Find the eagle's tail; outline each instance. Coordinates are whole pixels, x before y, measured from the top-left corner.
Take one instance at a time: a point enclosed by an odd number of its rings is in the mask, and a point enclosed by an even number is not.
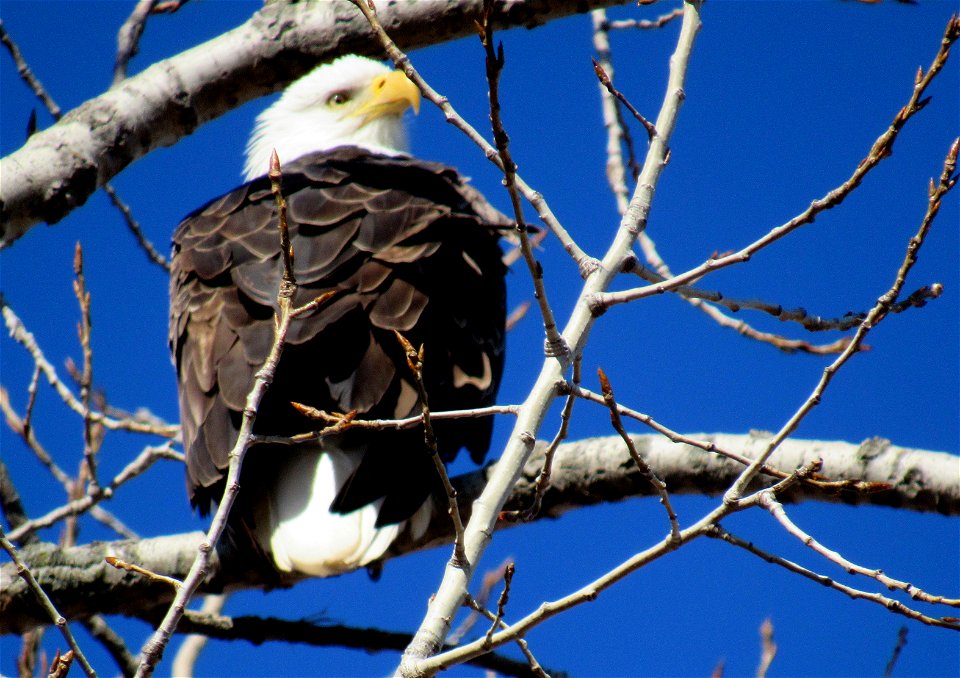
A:
[[[411,518],[400,523],[377,526],[377,518],[384,500],[382,498],[348,513],[333,513],[330,508],[343,486],[359,466],[359,457],[335,450],[289,450],[290,457],[279,470],[275,485],[261,510],[257,521],[257,539],[264,548],[271,553],[276,567],[282,572],[298,572],[315,576],[329,576],[357,569],[379,559],[403,530],[410,529],[415,539],[424,532],[431,516],[433,501],[429,497]]]

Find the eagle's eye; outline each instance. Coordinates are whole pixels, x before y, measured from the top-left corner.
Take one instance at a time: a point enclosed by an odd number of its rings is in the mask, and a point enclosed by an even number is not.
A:
[[[342,91],[336,92],[329,96],[326,102],[327,106],[332,107],[338,107],[347,103],[350,99],[349,92]]]

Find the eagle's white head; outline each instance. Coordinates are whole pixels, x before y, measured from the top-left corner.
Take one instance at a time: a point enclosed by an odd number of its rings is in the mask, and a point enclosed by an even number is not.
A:
[[[254,130],[247,146],[244,173],[247,182],[267,173],[271,152],[275,148],[282,163],[286,164],[306,154],[331,149],[338,146],[351,145],[390,155],[404,155],[407,150],[407,136],[401,117],[409,106],[418,112],[420,100],[419,89],[401,72],[392,70],[378,61],[356,55],[348,55],[320,66],[290,85],[279,100],[258,116]]]

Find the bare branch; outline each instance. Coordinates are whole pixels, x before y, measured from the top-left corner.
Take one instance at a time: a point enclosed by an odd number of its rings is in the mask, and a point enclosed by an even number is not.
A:
[[[484,611],[494,586],[503,578],[506,567],[513,561],[506,559],[498,566],[486,572],[482,578],[480,590],[475,596],[469,596],[465,604],[472,611],[451,634],[448,639],[449,644],[456,646],[461,640],[475,625]]]
[[[29,68],[18,48],[4,29],[0,20],[0,40],[8,48],[22,78],[27,85],[41,101],[55,120],[59,121],[62,116],[62,111]],[[169,272],[169,264],[145,236],[127,204],[121,199],[111,184],[104,183],[103,188],[114,206],[120,211],[125,223],[150,261],[160,266]],[[31,137],[35,129],[35,113],[31,119]],[[155,2],[157,0],[141,0],[140,4]]]
[[[9,245],[40,220],[55,223],[84,202],[98,188],[138,158],[155,149],[168,146],[213,119],[257,97],[280,90],[318,63],[349,52],[380,57],[366,21],[344,2],[300,3],[269,2],[243,25],[203,44],[152,66],[78,108],[53,127],[32,135],[25,146],[0,162],[4,180],[0,188],[0,242]],[[396,3],[383,12],[401,48],[412,49],[469,35],[473,30],[471,19],[479,15],[483,0],[462,0],[439,13],[428,3]],[[527,0],[496,6],[492,19],[497,28],[540,25],[548,20],[619,2],[623,0]]]
[[[541,313],[545,335],[545,355],[558,356],[570,351],[559,334],[554,314],[547,297],[547,292],[544,284],[542,264],[535,259],[524,216],[517,184],[516,167],[509,149],[509,137],[503,126],[499,96],[499,83],[505,61],[502,43],[495,50],[493,46],[493,29],[489,21],[495,3],[487,2],[484,6],[483,19],[478,24],[481,42],[484,48],[486,77],[489,87],[489,108],[493,134],[500,161],[498,165],[504,173],[503,183],[509,195],[516,225],[515,230],[520,242],[520,249],[534,284],[534,295]]]
[[[542,667],[539,662],[532,653],[526,640],[518,637],[515,641],[517,645],[526,658],[533,673],[537,678],[549,678],[548,674]],[[496,619],[496,615],[485,608],[473,597],[469,596],[466,599],[465,604],[477,615],[483,616],[492,622]],[[497,628],[506,628],[507,624],[500,619],[497,623]],[[481,658],[490,655],[480,655]],[[448,644],[455,645],[453,642]]]
[[[890,659],[885,667],[884,678],[891,678],[892,674],[903,648],[906,644],[907,640],[908,630],[906,626],[902,626],[898,633],[897,642],[893,649]]]
[[[661,28],[677,18],[681,17],[683,12],[683,8],[678,8],[670,12],[662,15],[653,20],[630,20],[604,21],[602,26],[604,31],[619,30],[641,29],[641,30]]]
[[[119,196],[111,183],[105,183],[102,188],[109,198],[111,202],[120,212],[128,229],[134,237],[138,244],[145,253],[149,261],[169,273],[170,269],[169,261],[163,256],[145,235],[140,225],[134,216],[131,209]]]
[[[724,502],[731,503],[739,501],[743,494],[745,485],[751,482],[767,459],[781,442],[794,431],[811,410],[821,402],[822,396],[836,373],[859,349],[867,334],[887,316],[905,284],[906,276],[916,262],[917,253],[921,247],[940,208],[942,197],[956,186],[957,179],[955,175],[960,142],[959,138],[954,141],[946,155],[939,183],[930,187],[927,209],[916,234],[909,241],[904,259],[889,290],[879,298],[875,306],[870,310],[847,347],[831,364],[824,369],[821,378],[811,394],[771,440],[766,449],[743,472],[741,476],[725,495]],[[956,30],[953,39],[960,35],[960,17],[954,17],[952,23]],[[948,42],[944,38],[944,49],[948,49]]]
[[[78,301],[81,313],[81,320],[78,326],[78,332],[83,358],[83,368],[79,376],[80,398],[83,411],[83,449],[85,472],[91,493],[95,493],[99,487],[96,471],[96,453],[100,445],[94,430],[94,423],[91,418],[91,406],[93,375],[93,355],[90,341],[91,332],[90,294],[87,290],[83,266],[83,256],[81,244],[77,242],[75,247],[74,268],[75,277],[73,288]]]
[[[894,579],[888,576],[881,569],[869,569],[858,565],[848,560],[835,551],[827,548],[801,529],[788,517],[782,504],[776,500],[774,492],[769,491],[759,492],[759,502],[780,524],[786,531],[817,553],[845,570],[848,574],[858,574],[874,579],[889,590],[900,590],[916,600],[932,604],[941,604],[954,607],[960,607],[960,599],[952,599],[937,595],[932,595],[907,582]]]
[[[761,656],[759,665],[756,674],[758,678],[765,678],[770,667],[777,653],[777,645],[774,640],[773,632],[774,630],[772,620],[768,617],[761,625],[759,630],[761,638]]]
[[[148,16],[153,12],[154,7],[159,0],[138,0],[131,14],[118,31],[117,40],[118,46],[114,68],[112,86],[116,85],[126,78],[128,62],[139,52],[139,40],[145,27]]]
[[[544,495],[550,486],[553,463],[559,445],[567,438],[575,400],[574,394],[571,392],[566,399],[560,417],[560,425],[558,431],[544,452],[543,461],[540,471],[536,479],[534,498],[532,502],[526,509],[501,512],[501,519],[526,522],[534,519],[540,511]],[[581,368],[582,360],[578,357],[574,363],[572,379],[575,386],[579,386],[581,378]]]
[[[164,650],[184,613],[188,603],[207,575],[213,549],[226,527],[227,519],[240,489],[240,474],[244,458],[252,442],[252,432],[260,404],[273,380],[286,340],[286,336],[294,315],[292,303],[297,287],[293,271],[293,253],[287,230],[285,202],[281,190],[281,174],[279,160],[274,150],[271,157],[269,177],[280,218],[278,224],[280,248],[284,264],[284,271],[277,294],[278,305],[272,346],[260,369],[256,372],[254,382],[247,396],[236,441],[228,456],[229,462],[224,491],[204,540],[200,545],[189,572],[177,590],[176,595],[161,623],[141,650],[140,663],[136,674],[137,678],[149,677],[162,657]]]
[[[172,675],[182,678],[192,678],[195,674],[195,666],[200,654],[208,641],[208,636],[201,634],[189,634],[183,640],[173,660],[171,668]],[[200,615],[220,616],[229,596],[225,594],[208,594],[204,598],[200,611]]]
[[[670,527],[670,538],[675,546],[680,546],[680,530],[678,520],[669,497],[666,484],[640,455],[632,439],[626,431],[622,423],[612,387],[607,376],[602,369],[598,368],[598,375],[603,393],[605,404],[609,407],[611,423],[613,427],[623,440],[631,457],[644,477],[659,496],[660,502],[667,514]]]
[[[810,570],[779,556],[767,552],[717,526],[713,526],[706,534],[743,549],[759,557],[768,562],[782,567],[822,585],[839,591],[854,599],[868,600],[884,607],[889,610],[928,625],[951,629],[960,630],[960,624],[936,618],[930,617],[908,607],[898,601],[879,594],[862,591],[838,582],[833,579]]]
[[[9,526],[15,528],[27,521],[28,517],[21,501],[20,496],[10,476],[9,471],[4,461],[0,458],[0,509]],[[21,545],[29,544],[36,540],[36,535],[29,535],[21,543]]]
[[[607,132],[607,179],[616,201],[618,211],[622,216],[627,209],[629,193],[627,189],[621,142],[626,146],[635,181],[640,171],[635,165],[631,138],[617,102],[622,102],[645,128],[650,139],[656,132],[656,128],[640,114],[612,84],[613,66],[608,31],[611,23],[607,21],[605,9],[592,12],[593,41],[599,60],[594,60],[594,67],[601,84],[601,100],[604,125]],[[718,293],[706,293],[685,285],[673,290],[722,326],[733,329],[745,336],[771,344],[785,351],[803,351],[813,353],[838,353],[847,345],[843,339],[824,346],[815,346],[806,341],[792,340],[769,333],[760,332],[743,321],[734,320],[710,304],[703,303],[702,298],[734,310],[739,310],[735,300],[726,300]],[[672,276],[669,266],[662,260],[651,237],[645,231],[639,234],[638,242],[648,262],[656,268],[656,272],[646,270],[633,255],[626,257],[621,268],[624,272],[634,272],[650,282],[660,282]],[[783,309],[778,307],[775,314],[779,315]],[[749,303],[742,303],[742,307],[750,307]],[[682,15],[682,10],[677,10],[676,15]]]
[[[55,596],[63,613],[73,619],[95,613],[135,615],[169,604],[175,594],[169,585],[129,576],[105,564],[104,557],[112,556],[179,579],[185,578],[204,535],[199,532],[132,541],[101,542],[65,549],[42,542],[22,549],[38,581]],[[840,480],[862,481],[890,487],[884,492],[825,491],[802,481],[778,497],[781,502],[817,501],[853,505],[875,505],[960,516],[960,478],[956,473],[956,455],[901,448],[881,440],[869,440],[859,445],[840,442],[787,439],[767,462],[778,468],[795,468],[819,454],[824,459],[821,474]],[[544,494],[539,519],[556,517],[572,509],[632,497],[653,496],[651,487],[624,450],[623,440],[617,435],[562,443],[557,449],[550,489]],[[634,446],[649,465],[656,468],[673,495],[718,496],[725,491],[743,468],[742,464],[685,444],[674,444],[659,435],[633,435]],[[0,566],[0,633],[20,633],[44,622],[47,618],[11,565]],[[534,501],[547,443],[543,442],[524,468],[506,506],[522,510]],[[449,517],[438,511],[420,542],[400,541],[391,548],[387,558],[451,542],[452,530]],[[492,466],[451,479],[459,495],[465,520],[496,467]],[[264,586],[258,573],[231,573],[233,580],[224,580],[214,553],[206,591]],[[770,435],[756,434],[745,436],[699,434],[696,438],[724,449],[761,450]],[[283,579],[282,585],[295,584],[300,578]],[[499,521],[498,530],[516,523]]]
[[[0,23],[0,41],[6,47],[14,61],[21,78],[55,119],[60,119],[62,111],[45,89],[42,84],[29,67],[18,47],[7,32],[1,20]]]
[[[187,611],[177,632],[202,634],[207,637],[228,640],[244,639],[257,644],[269,641],[306,644],[312,646],[335,646],[362,650],[367,652],[398,651],[405,647],[411,638],[410,634],[373,628],[360,628],[337,625],[319,625],[305,621],[294,621],[269,617],[239,616],[233,617]],[[496,654],[477,658],[473,664],[500,674],[527,678],[533,675],[528,665]]]
[[[558,394],[557,387],[570,363],[566,361],[548,358],[528,396],[495,472],[481,495],[473,505],[473,514],[466,529],[466,551],[469,562],[465,568],[447,567],[443,579],[414,640],[404,654],[400,672],[406,675],[418,674],[427,667],[424,658],[435,653],[450,629],[450,620],[466,594],[473,569],[488,544],[500,513],[534,447],[535,437],[553,400]],[[574,357],[582,352],[595,318],[585,300],[593,294],[606,290],[622,261],[645,226],[656,184],[664,165],[668,142],[676,123],[690,51],[700,24],[697,4],[687,4],[677,48],[672,58],[667,90],[656,126],[659,134],[651,143],[634,199],[601,265],[588,274],[583,291],[562,334]]]
[[[616,292],[597,293],[592,301],[597,313],[601,313],[611,306],[662,293],[678,286],[694,282],[713,271],[732,265],[746,262],[757,252],[802,226],[812,223],[817,215],[841,204],[852,191],[859,186],[865,176],[883,160],[891,155],[894,143],[900,131],[909,119],[925,107],[928,100],[922,98],[928,86],[946,63],[951,47],[960,35],[960,17],[954,16],[948,21],[940,47],[928,71],[916,80],[909,101],[894,117],[889,127],[874,143],[867,155],[845,182],[819,199],[813,201],[805,211],[738,251],[724,256],[709,259],[701,265],[671,278],[666,282],[635,289]]]
[[[87,511],[99,502],[112,496],[115,490],[129,480],[145,472],[158,459],[170,459],[183,462],[183,456],[171,449],[171,442],[158,447],[147,447],[106,485],[98,487],[95,492],[88,493],[38,518],[27,521],[10,532],[10,540],[17,541],[27,534],[42,528],[48,527],[65,518],[78,515]]]
[[[47,360],[32,334],[28,331],[19,318],[7,303],[4,297],[0,294],[0,309],[10,336],[27,350],[42,373],[67,406],[79,415],[84,416],[84,408],[82,403],[61,380],[56,370]],[[155,422],[147,423],[134,419],[118,420],[92,410],[88,415],[91,421],[113,430],[126,430],[141,433],[146,433],[171,438],[179,434],[179,426]]]
[[[393,331],[404,351],[408,367],[414,376],[421,408],[424,432],[424,443],[430,451],[431,457],[440,479],[448,502],[448,511],[454,530],[454,549],[450,560],[456,567],[465,560],[464,547],[464,529],[459,506],[457,492],[451,483],[443,461],[440,457],[436,435],[432,424],[427,391],[423,380],[424,348],[422,344],[419,350],[415,350],[412,344],[398,331]]]
[[[387,55],[408,77],[420,90],[423,97],[435,104],[443,113],[447,121],[459,129],[482,150],[486,158],[503,171],[502,161],[498,152],[479,132],[458,114],[447,98],[437,93],[419,74],[411,64],[409,59],[400,49],[401,42],[396,42],[386,34],[370,0],[349,0],[357,6],[369,22]],[[541,193],[530,187],[519,175],[515,175],[516,186],[537,212],[542,221],[548,226],[577,265],[582,275],[586,275],[595,268],[596,262],[578,246],[550,209]],[[490,20],[492,26],[500,26],[496,15],[497,5]],[[482,10],[482,2],[473,15],[480,15]],[[398,36],[395,28],[392,35]]]
[[[125,678],[132,677],[136,671],[137,663],[136,657],[130,652],[122,638],[112,629],[100,615],[95,615],[81,621],[84,627],[107,651],[117,664]]]
[[[503,576],[504,585],[497,603],[497,611],[490,628],[485,635],[485,642],[491,643],[493,634],[501,624],[504,618],[506,605],[509,599],[509,592],[515,570],[515,564],[511,561],[505,566]]]
[[[59,612],[31,572],[27,564],[22,560],[15,546],[0,527],[0,545],[8,554],[15,565],[19,576],[26,582],[32,593],[46,611],[48,617],[61,632],[87,676],[91,678],[96,678],[96,673],[80,649],[70,629],[66,619]]]

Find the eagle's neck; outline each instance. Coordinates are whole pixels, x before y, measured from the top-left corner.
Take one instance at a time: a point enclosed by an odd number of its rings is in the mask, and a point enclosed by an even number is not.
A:
[[[271,107],[258,117],[256,125],[247,147],[243,179],[250,181],[267,173],[272,152],[275,148],[283,166],[307,154],[326,151],[343,146],[356,146],[378,154],[394,156],[407,156],[409,146],[405,127],[399,115],[387,115],[360,125],[360,119],[336,120],[325,120],[318,116],[304,112],[290,113]]]

